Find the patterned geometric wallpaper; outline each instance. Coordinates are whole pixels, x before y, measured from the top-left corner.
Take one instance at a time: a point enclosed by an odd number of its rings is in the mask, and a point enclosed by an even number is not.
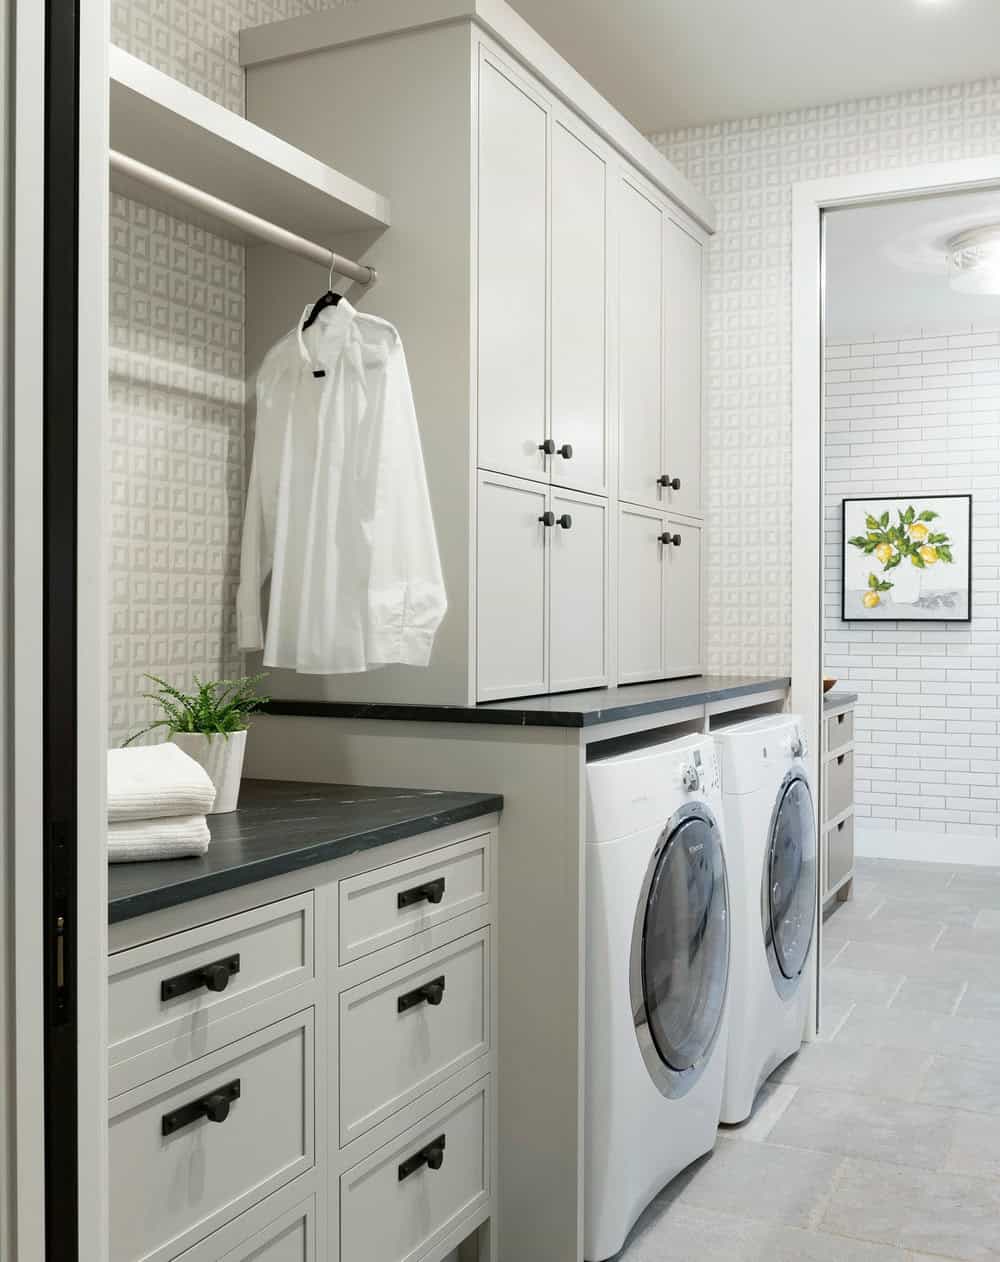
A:
[[[996,79],[675,131],[650,137],[660,150],[713,199],[719,211],[720,230],[709,247],[707,289],[707,666],[715,672],[787,672],[790,666],[791,424],[791,184],[801,180],[990,154],[1000,151],[1000,81]]]
[[[115,195],[111,206],[110,339],[112,565],[110,743],[115,746],[149,720],[147,671],[186,687],[194,674],[212,678],[241,671],[234,616],[245,469],[244,432],[245,367],[244,344],[244,247],[131,200]],[[243,72],[238,63],[238,29],[336,5],[343,0],[112,0],[113,41],[236,112],[244,113]]]

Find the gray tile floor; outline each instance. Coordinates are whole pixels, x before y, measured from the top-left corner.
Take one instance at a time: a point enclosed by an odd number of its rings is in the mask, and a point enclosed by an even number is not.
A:
[[[715,1150],[665,1189],[637,1223],[619,1262],[927,1262],[931,1259],[1000,1259],[1000,870],[864,860],[858,864],[853,900],[836,908],[826,921],[822,1036],[779,1070],[763,1090],[750,1120],[741,1127],[723,1128]]]

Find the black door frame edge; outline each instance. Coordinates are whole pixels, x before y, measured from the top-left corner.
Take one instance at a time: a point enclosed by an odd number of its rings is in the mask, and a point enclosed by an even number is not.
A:
[[[45,1062],[45,1227],[47,1262],[78,1262],[78,1091],[76,939],[77,927],[77,492],[79,275],[79,0],[45,0],[44,266],[43,339],[43,867]]]

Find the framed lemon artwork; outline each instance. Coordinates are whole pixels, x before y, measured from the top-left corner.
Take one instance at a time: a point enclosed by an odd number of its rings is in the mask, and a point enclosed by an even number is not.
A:
[[[845,621],[971,621],[971,565],[972,495],[965,494],[950,495],[844,499],[842,504],[843,550],[842,617]]]

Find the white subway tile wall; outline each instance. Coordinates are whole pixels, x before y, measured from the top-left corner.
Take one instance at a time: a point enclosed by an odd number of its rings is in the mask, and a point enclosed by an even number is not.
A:
[[[709,247],[706,308],[707,665],[714,672],[786,673],[790,668],[791,418],[791,185],[802,180],[997,153],[1000,143],[1000,78],[664,133],[652,136],[653,143],[716,202],[721,228]]]
[[[110,742],[116,745],[151,719],[147,671],[187,687],[195,674],[208,678],[229,676],[243,669],[235,634],[234,608],[245,471],[244,432],[245,369],[244,338],[245,261],[243,247],[132,200],[114,196],[111,211],[110,307],[111,311],[110,424],[111,564],[112,569]],[[244,75],[238,61],[238,29],[353,0],[112,0],[113,42],[236,112],[245,112]]]
[[[894,338],[885,335],[828,344],[826,359],[825,540],[826,574],[824,633],[826,671],[859,696],[855,720],[856,814],[861,828],[952,836],[957,847],[964,838],[1000,840],[1000,397],[1000,322],[997,329],[957,328],[950,335]],[[971,493],[973,497],[972,620],[970,624],[886,622],[875,625],[841,621],[842,498],[866,494]]]

